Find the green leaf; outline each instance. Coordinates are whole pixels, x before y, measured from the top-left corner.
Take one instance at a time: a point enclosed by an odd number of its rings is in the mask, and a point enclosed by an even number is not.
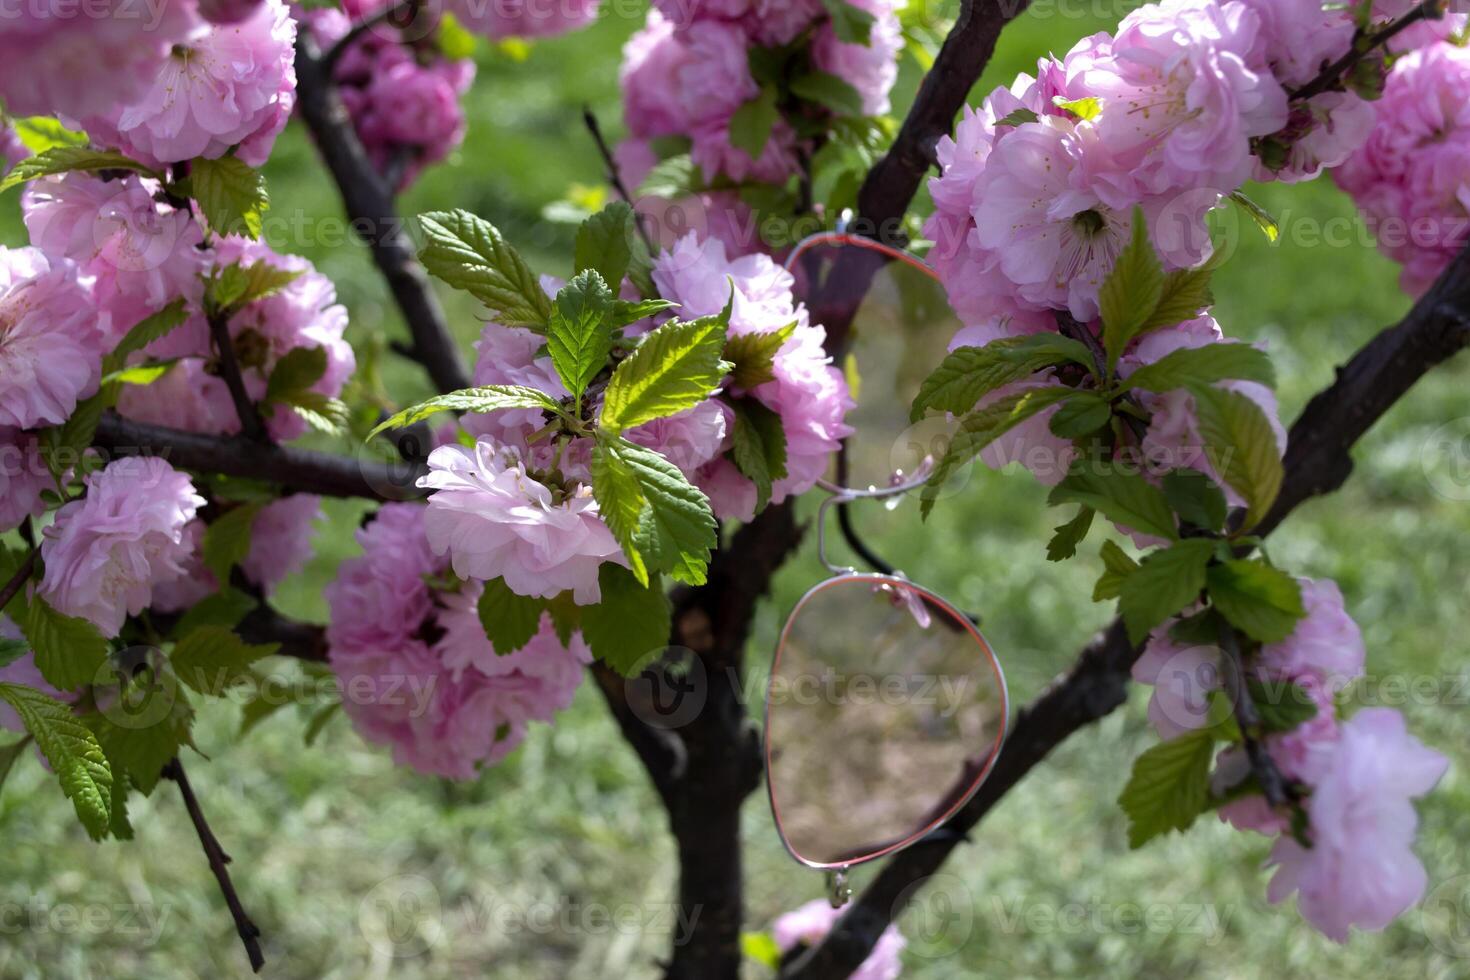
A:
[[[216,697],[224,696],[233,685],[250,680],[248,668],[255,662],[278,651],[280,644],[249,645],[228,628],[220,626],[204,626],[193,631],[177,642],[169,658],[173,670],[182,682],[200,693]]]
[[[109,390],[102,390],[79,403],[65,423],[43,430],[40,439],[47,464],[55,478],[60,482],[65,471],[76,466],[81,461],[83,452],[90,447],[95,437],[96,430],[104,411],[109,406]]]
[[[1116,598],[1120,595],[1125,582],[1139,567],[1138,563],[1112,541],[1104,541],[1100,554],[1106,570],[1095,584],[1092,596],[1093,601],[1098,602]]]
[[[1182,541],[1168,548],[1155,551],[1145,557],[1136,569],[1120,584],[1119,609],[1128,630],[1130,641],[1136,645],[1142,642],[1152,630],[1199,598],[1200,593],[1206,584],[1206,567],[1214,552],[1215,542],[1210,539],[1195,538]]]
[[[1250,677],[1246,682],[1247,693],[1254,704],[1263,729],[1268,733],[1287,732],[1317,717],[1318,706],[1311,696],[1301,685],[1294,682],[1277,680],[1265,681]]]
[[[927,518],[941,491],[956,469],[969,463],[988,445],[1015,426],[1051,406],[1076,394],[1076,389],[1064,386],[1050,386],[1032,389],[1002,397],[986,407],[976,410],[962,419],[942,459],[938,462],[921,492],[921,515]]]
[[[704,190],[704,181],[701,173],[687,152],[664,160],[654,166],[635,193],[636,198],[651,196],[673,200]]]
[[[639,567],[644,562],[649,570],[667,572],[676,580],[694,585],[703,585],[710,553],[717,543],[717,525],[708,500],[673,464],[657,453],[599,429],[592,459],[593,487],[602,515],[632,563],[634,577],[641,582],[649,581]]]
[[[0,789],[4,785],[17,760],[21,757],[33,741],[30,735],[26,735],[18,741],[0,746]]]
[[[547,333],[549,353],[559,377],[574,397],[580,399],[589,384],[606,366],[613,347],[613,328],[609,319],[614,300],[613,293],[598,271],[588,268],[575,275],[557,294]]]
[[[477,603],[478,616],[488,639],[498,655],[506,656],[524,647],[539,631],[542,615],[546,608],[546,601],[540,598],[523,596],[512,592],[501,577],[485,582],[483,591]]]
[[[1068,401],[1049,419],[1049,427],[1052,433],[1063,439],[1075,439],[1085,437],[1108,426],[1113,416],[1112,405],[1108,400],[1089,392],[1080,392]]]
[[[303,742],[306,747],[312,747],[329,722],[340,713],[342,706],[339,701],[325,706],[313,716],[303,732]]]
[[[995,127],[1007,126],[1012,127],[1017,127],[1024,124],[1038,122],[1041,118],[1036,112],[1028,108],[1022,107],[1014,110],[995,122]]]
[[[251,303],[274,295],[299,278],[305,271],[280,268],[266,261],[261,261],[246,265],[237,262],[215,272],[206,282],[205,310],[228,316]]]
[[[1306,614],[1299,584],[1295,578],[1259,559],[1238,559],[1211,566],[1208,576],[1208,587],[1213,605],[1233,626],[1262,643],[1277,643],[1289,637]]]
[[[528,387],[508,385],[493,385],[466,389],[434,397],[398,412],[374,428],[367,438],[370,440],[386,430],[409,426],[444,411],[489,413],[495,411],[513,409],[538,409],[561,414],[562,409],[559,403],[544,392]]]
[[[42,153],[58,147],[85,147],[89,141],[85,133],[70,130],[53,117],[35,116],[11,120],[11,127],[15,134],[32,153]]]
[[[101,840],[108,832],[112,814],[113,778],[104,753],[95,736],[72,712],[70,707],[36,690],[15,684],[0,683],[0,698],[12,707],[59,779],[63,792],[72,801],[80,821],[94,840]]]
[[[150,796],[159,781],[162,769],[185,745],[192,745],[191,731],[194,713],[185,692],[172,672],[145,670],[117,690],[117,700],[103,713],[87,715],[84,719],[104,749],[109,760],[119,760],[140,792]]]
[[[118,370],[102,376],[101,385],[120,384],[143,386],[150,385],[165,376],[181,360],[176,358],[162,361],[148,361]]]
[[[911,409],[911,421],[918,422],[930,410],[958,415],[971,411],[982,397],[997,388],[1025,378],[1042,369],[1072,362],[1092,368],[1092,359],[1085,346],[1074,340],[1054,334],[1037,334],[1024,337],[999,339],[981,347],[961,347],[949,353],[922,385]]]
[[[1274,431],[1266,415],[1252,399],[1235,391],[1207,386],[1192,387],[1200,437],[1209,460],[1218,474],[1247,501],[1248,512],[1241,530],[1250,530],[1267,514],[1279,493],[1284,476],[1283,466]]]
[[[637,236],[633,209],[624,201],[613,201],[584,221],[577,232],[574,251],[575,273],[595,270],[614,293],[627,275],[633,258],[633,243]]]
[[[1172,540],[1178,537],[1174,516],[1163,493],[1131,469],[1095,460],[1083,460],[1075,464],[1071,472],[1052,491],[1048,501],[1052,506],[1068,503],[1077,503],[1093,507],[1110,520],[1140,532]]]
[[[29,599],[24,618],[19,625],[34,654],[36,667],[51,686],[61,691],[70,691],[94,682],[108,655],[108,640],[90,621],[62,614],[39,594]]]
[[[1265,209],[1247,196],[1242,192],[1238,191],[1229,195],[1229,200],[1241,208],[1261,230],[1270,243],[1274,243],[1279,239],[1280,229],[1276,219]]]
[[[183,637],[202,627],[215,626],[233,629],[258,605],[257,600],[246,593],[226,585],[217,592],[201,600],[183,614],[171,631],[171,636],[175,638]]]
[[[869,46],[871,42],[871,34],[876,18],[872,13],[844,0],[823,0],[823,5],[829,15],[833,32],[840,42]]]
[[[1199,729],[1151,747],[1136,759],[1129,779],[1117,801],[1129,818],[1129,847],[1136,849],[1151,839],[1173,830],[1185,831],[1209,805],[1209,768],[1213,757],[1214,737],[1209,729]]]
[[[794,322],[778,330],[743,334],[727,339],[724,351],[724,359],[732,364],[731,382],[734,387],[750,390],[774,379],[774,360],[778,350],[793,336],[796,326]]]
[[[23,640],[14,640],[0,637],[0,668],[6,667],[30,653],[30,645]]]
[[[611,316],[611,322],[615,328],[620,328],[654,315],[678,307],[678,303],[660,299],[647,299],[635,301],[614,300]]]
[[[216,159],[199,158],[192,161],[189,176],[189,194],[198,204],[209,227],[219,235],[239,234],[252,239],[259,239],[263,225],[263,215],[270,203],[264,176],[234,156],[226,156]]]
[[[746,932],[741,934],[741,948],[743,956],[766,967],[774,972],[779,970],[782,953],[771,932]]]
[[[819,104],[839,115],[855,117],[863,116],[863,103],[861,94],[851,84],[835,75],[819,71],[811,71],[796,77],[790,82],[790,92],[802,100]]]
[[[599,572],[601,600],[598,604],[579,608],[582,633],[594,656],[622,675],[630,676],[653,655],[667,648],[671,631],[671,606],[656,575],[645,588],[625,568],[606,562]]]
[[[1095,97],[1090,97],[1068,100],[1063,96],[1057,94],[1053,99],[1053,104],[1071,114],[1074,118],[1084,121],[1090,120],[1100,115],[1102,110],[1101,101]]]
[[[252,530],[255,519],[263,506],[258,503],[247,503],[235,507],[220,516],[206,527],[201,547],[202,560],[222,588],[229,585],[231,568],[244,562],[250,551]]]
[[[1145,322],[1139,332],[1144,333],[1163,327],[1175,325],[1195,318],[1215,302],[1210,286],[1213,268],[1207,264],[1198,268],[1170,271],[1165,276],[1160,301],[1152,314]]]
[[[1126,346],[1142,329],[1159,305],[1163,293],[1164,273],[1150,240],[1146,220],[1140,207],[1134,207],[1131,240],[1123,250],[1101,287],[1099,301],[1103,325],[1103,343],[1111,370]]]
[[[1246,380],[1274,387],[1276,379],[1273,365],[1268,355],[1252,345],[1241,343],[1216,343],[1198,347],[1175,350],[1156,361],[1138,368],[1125,381],[1130,387],[1153,392],[1163,392],[1179,388],[1209,385],[1225,380]]]
[[[1227,501],[1219,487],[1205,474],[1192,470],[1176,470],[1165,474],[1162,481],[1164,494],[1171,507],[1182,521],[1208,531],[1218,531],[1224,526],[1228,513]]]
[[[729,139],[732,146],[746,153],[753,159],[759,159],[763,153],[779,115],[777,106],[778,92],[775,84],[765,84],[756,96],[739,107],[732,116],[729,125]]]
[[[735,417],[733,436],[732,458],[740,472],[755,483],[757,490],[756,512],[762,510],[770,499],[773,483],[787,476],[787,444],[783,426],[779,415],[761,403],[748,399],[732,401]]]
[[[352,411],[343,401],[314,390],[298,390],[288,394],[283,403],[288,405],[313,428],[329,435],[341,435],[346,432],[352,419]]]
[[[436,32],[436,42],[439,52],[447,61],[458,61],[474,58],[478,47],[477,36],[465,28],[460,21],[451,13],[445,11],[439,19]]]
[[[74,171],[130,170],[155,178],[162,178],[157,171],[118,152],[94,150],[86,146],[68,146],[54,147],[16,163],[0,183],[0,193],[35,178]]]
[[[309,389],[320,381],[327,369],[328,361],[325,347],[295,347],[278,360],[269,377],[265,397],[266,402],[289,402],[292,395]]]
[[[132,327],[103,362],[103,373],[108,374],[121,370],[130,355],[145,348],[149,344],[167,335],[186,321],[188,317],[183,299],[177,299],[157,312],[147,317]]]
[[[1047,547],[1047,559],[1054,562],[1067,560],[1074,557],[1078,547],[1089,531],[1096,512],[1090,507],[1083,506],[1072,520],[1054,529],[1055,533]]]
[[[728,304],[722,314],[689,321],[670,321],[647,335],[637,349],[618,365],[607,387],[600,419],[601,427],[615,434],[652,420],[677,414],[707,399],[724,378],[729,366],[722,359],[730,308]]]
[[[547,610],[551,616],[554,630],[563,646],[569,645],[573,635],[580,627],[580,608],[575,602],[571,592],[564,592],[547,602]]]
[[[546,330],[552,311],[552,302],[541,287],[537,278],[520,255],[490,223],[464,210],[433,212],[421,215],[420,224],[427,243],[420,253],[420,259],[430,273],[455,288],[467,291],[487,306],[496,320],[506,326]]]

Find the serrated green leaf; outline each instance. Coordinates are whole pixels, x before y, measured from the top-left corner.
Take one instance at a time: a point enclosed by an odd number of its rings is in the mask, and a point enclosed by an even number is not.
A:
[[[29,599],[23,620],[18,624],[34,653],[35,665],[49,684],[60,691],[70,691],[94,682],[107,657],[108,640],[90,621],[65,615],[55,609],[46,599],[38,595]]]
[[[255,519],[263,505],[253,502],[239,505],[224,513],[206,527],[201,546],[202,560],[222,588],[229,585],[231,569],[244,562],[250,551],[252,531]]]
[[[1175,389],[1213,384],[1225,380],[1246,380],[1274,387],[1276,380],[1275,371],[1268,355],[1252,345],[1241,343],[1216,343],[1203,346],[1172,351],[1153,363],[1142,366],[1129,375],[1125,382],[1131,387],[1152,392],[1163,392]]]
[[[544,392],[528,387],[509,385],[494,385],[462,390],[434,397],[398,412],[374,428],[368,435],[369,441],[386,430],[406,427],[445,411],[486,413],[511,409],[540,409],[558,414],[563,413],[560,404]]]
[[[1092,596],[1094,603],[1116,598],[1120,595],[1124,583],[1140,565],[1112,541],[1105,541],[1101,548],[1100,555],[1105,567],[1105,571],[1096,582]]]
[[[651,196],[672,200],[704,190],[704,181],[700,170],[688,153],[682,153],[668,158],[655,165],[645,178],[635,193],[637,197]]]
[[[777,353],[793,334],[797,326],[794,322],[776,331],[747,333],[728,338],[724,351],[724,359],[732,364],[731,382],[734,387],[749,390],[775,379],[774,362]]]
[[[565,646],[570,644],[574,633],[580,628],[580,608],[575,602],[572,593],[568,591],[560,594],[547,602],[547,610],[551,616],[553,627],[561,644]]]
[[[575,272],[596,271],[614,294],[627,275],[633,259],[633,244],[637,237],[633,209],[624,201],[613,201],[584,221],[578,229],[574,250]]]
[[[0,789],[2,789],[17,760],[21,757],[33,741],[31,736],[26,735],[18,741],[0,746]]]
[[[731,145],[747,154],[753,159],[759,159],[763,153],[779,116],[777,104],[779,95],[776,85],[767,84],[761,87],[757,95],[737,108],[730,120],[729,127],[729,138]]]
[[[1127,468],[1095,460],[1083,460],[1074,465],[1073,469],[1051,492],[1048,503],[1054,506],[1067,503],[1077,503],[1093,507],[1113,522],[1140,532],[1172,540],[1178,537],[1173,514],[1162,491],[1148,483],[1141,475]]]
[[[327,369],[328,360],[325,348],[317,346],[293,348],[278,360],[269,377],[265,397],[266,402],[289,402],[291,395],[309,389],[320,381]]]
[[[58,147],[85,147],[88,143],[88,138],[85,133],[70,130],[56,119],[44,115],[10,120],[11,127],[15,134],[32,153],[42,153]]]
[[[614,434],[653,420],[675,415],[707,399],[724,378],[729,365],[722,360],[730,308],[728,304],[722,314],[689,321],[670,321],[647,335],[637,349],[618,365],[607,387],[600,417],[600,426]]]
[[[717,525],[707,497],[662,455],[599,430],[593,457],[593,487],[606,523],[631,559],[635,552],[651,571],[666,572],[677,581],[693,585],[703,585],[710,553],[717,543]],[[629,532],[634,499],[638,500],[637,525]],[[638,578],[636,562],[633,574]]]
[[[289,392],[282,402],[290,407],[313,428],[329,435],[341,435],[345,433],[352,419],[351,409],[342,401],[318,391],[308,389]]]
[[[176,639],[188,635],[201,627],[212,626],[234,629],[258,604],[255,598],[226,584],[217,592],[201,600],[184,613],[171,631],[171,636]]]
[[[181,360],[176,358],[162,361],[148,361],[118,370],[102,376],[101,385],[122,384],[140,386],[150,385],[164,377]]]
[[[6,667],[30,653],[30,647],[28,643],[22,640],[16,640],[0,637],[0,668]]]
[[[1092,359],[1085,346],[1074,340],[1054,334],[1039,334],[1016,338],[1003,338],[981,347],[961,347],[949,353],[922,385],[911,409],[911,421],[917,422],[930,410],[958,415],[971,411],[983,396],[1000,387],[1026,378],[1040,370],[1069,362],[1091,367]]]
[[[731,455],[739,471],[754,483],[757,489],[756,512],[763,510],[770,498],[773,484],[787,476],[787,444],[784,429],[779,415],[761,403],[747,399],[732,401],[735,417]]]
[[[205,309],[228,316],[249,304],[276,294],[302,276],[305,270],[280,268],[266,261],[259,261],[246,265],[236,262],[214,272],[206,282]]]
[[[85,716],[84,720],[93,732],[109,758],[120,761],[134,784],[144,795],[151,795],[160,778],[163,767],[176,756],[182,747],[192,744],[193,709],[176,676],[168,671],[145,670],[127,681],[125,686],[113,690],[117,698],[104,712]]]
[[[0,193],[36,178],[75,171],[129,170],[156,178],[162,177],[155,170],[118,152],[96,150],[86,146],[57,146],[16,163],[0,182]]]
[[[72,712],[71,708],[39,691],[16,684],[0,683],[0,698],[12,707],[59,779],[64,794],[72,801],[78,817],[94,841],[105,837],[109,829],[112,811],[113,778],[104,753],[95,736]]]
[[[869,46],[871,42],[871,35],[876,19],[872,13],[844,0],[823,0],[823,6],[827,11],[833,31],[839,42]]]
[[[1269,733],[1287,732],[1317,717],[1318,706],[1309,693],[1300,684],[1290,681],[1247,678],[1246,683],[1246,692],[1253,702],[1262,728]]]
[[[1038,122],[1041,118],[1036,112],[1028,108],[1022,107],[1014,110],[995,122],[995,126],[1017,127],[1024,124]]]
[[[1163,293],[1164,273],[1149,237],[1146,220],[1141,207],[1134,207],[1130,242],[1123,250],[1103,283],[1099,295],[1099,303],[1103,325],[1103,343],[1110,371],[1127,345],[1151,318],[1159,304]]]
[[[1274,243],[1279,239],[1280,231],[1278,222],[1267,210],[1244,194],[1238,191],[1228,195],[1231,202],[1240,207],[1261,230],[1270,243]]]
[[[1168,548],[1155,551],[1145,557],[1136,569],[1122,582],[1119,597],[1119,610],[1126,624],[1131,642],[1136,645],[1142,642],[1152,630],[1199,598],[1206,582],[1206,567],[1214,551],[1214,540],[1197,538],[1181,541]]]
[[[1274,429],[1262,409],[1251,398],[1231,390],[1208,386],[1191,387],[1195,405],[1198,430],[1206,453],[1216,472],[1246,500],[1249,509],[1241,531],[1251,529],[1266,515],[1279,493],[1285,475]]]
[[[1233,626],[1262,643],[1277,643],[1289,637],[1306,614],[1299,584],[1295,578],[1259,559],[1239,559],[1221,563],[1210,568],[1207,582],[1212,604]]]
[[[1198,268],[1169,271],[1165,276],[1160,300],[1153,313],[1145,322],[1139,332],[1146,333],[1162,327],[1175,325],[1195,318],[1215,302],[1210,286],[1213,268],[1208,264]]]
[[[421,215],[420,224],[427,243],[420,253],[420,259],[429,272],[452,287],[465,290],[485,304],[500,324],[513,327],[525,327],[544,332],[551,316],[552,302],[541,287],[537,278],[520,255],[490,223],[464,210],[433,212]]]
[[[647,299],[638,301],[614,300],[611,316],[613,327],[620,328],[665,311],[677,308],[680,304],[661,299]]]
[[[544,599],[522,596],[512,592],[501,577],[486,582],[477,604],[477,612],[488,639],[498,655],[506,656],[524,647],[539,631],[542,615],[548,605]]]
[[[225,156],[217,159],[198,158],[191,163],[188,181],[189,193],[199,206],[209,227],[219,235],[239,234],[252,239],[259,239],[263,225],[263,216],[270,204],[264,176],[234,156]]]
[[[631,676],[652,655],[656,655],[668,646],[671,630],[671,606],[656,575],[647,587],[638,582],[625,568],[606,562],[599,571],[601,600],[598,604],[580,607],[581,630],[584,638],[596,658],[624,676]]]
[[[956,469],[969,463],[988,445],[1015,426],[1044,410],[1076,394],[1076,389],[1063,386],[1047,386],[1004,396],[987,406],[976,410],[962,419],[942,458],[936,465],[921,491],[920,514],[927,518],[945,485]]]
[[[1209,805],[1209,768],[1213,757],[1214,739],[1210,730],[1200,729],[1151,747],[1135,760],[1131,775],[1117,801],[1129,818],[1129,846],[1135,850],[1151,839],[1172,830],[1185,831]]]
[[[1047,559],[1054,562],[1068,560],[1075,556],[1078,547],[1089,531],[1096,513],[1091,507],[1083,506],[1072,520],[1054,529],[1055,532],[1047,547]]]
[[[795,77],[790,84],[790,93],[803,100],[819,104],[840,115],[855,117],[863,115],[863,98],[854,86],[838,76],[820,71],[812,71]]]
[[[217,697],[222,696],[235,684],[249,680],[248,668],[259,659],[276,654],[280,645],[275,643],[256,645],[248,644],[229,628],[218,626],[205,626],[196,629],[178,641],[169,657],[169,661],[175,673],[183,683],[200,693]]]
[[[1105,399],[1089,392],[1080,392],[1065,403],[1049,420],[1049,430],[1060,438],[1071,440],[1088,436],[1108,426],[1113,416],[1112,405]]]
[[[187,320],[188,316],[183,299],[177,299],[157,312],[145,318],[130,329],[103,361],[103,373],[108,374],[122,369],[130,355],[145,348],[149,344],[167,335]]]
[[[594,444],[590,461],[590,471],[594,496],[598,503],[600,516],[622,548],[629,563],[630,574],[641,584],[647,586],[650,581],[647,565],[638,547],[637,536],[643,512],[648,505],[636,473],[624,461],[619,453],[619,441],[600,438]]]
[[[1163,491],[1171,507],[1181,520],[1204,530],[1217,531],[1223,528],[1228,514],[1227,500],[1218,486],[1207,475],[1191,470],[1175,470],[1164,475],[1162,482]]]
[[[580,399],[590,382],[606,367],[614,343],[613,328],[609,318],[614,304],[613,292],[597,270],[589,268],[578,273],[557,294],[547,333],[548,351],[559,377],[573,397]]]
[[[1074,118],[1084,121],[1090,120],[1100,115],[1102,110],[1101,101],[1095,97],[1088,97],[1071,100],[1057,94],[1053,99],[1053,105],[1071,114]]]

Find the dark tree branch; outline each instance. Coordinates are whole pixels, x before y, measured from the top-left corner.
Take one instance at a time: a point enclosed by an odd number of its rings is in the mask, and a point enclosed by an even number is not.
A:
[[[403,30],[411,26],[422,6],[422,0],[405,0],[391,4],[360,20],[330,49],[321,57],[323,71],[329,76],[347,50],[376,28],[385,24]]]
[[[1424,20],[1441,18],[1445,12],[1445,0],[1427,0],[1387,27],[1370,34],[1356,34],[1350,50],[1335,62],[1326,67],[1310,81],[1289,93],[1293,101],[1304,101],[1322,93],[1341,88],[1342,78],[1369,55],[1410,26]]]
[[[369,246],[375,262],[387,282],[413,338],[413,357],[424,365],[438,389],[445,392],[470,387],[470,376],[425,273],[416,258],[414,246],[397,211],[391,187],[374,168],[331,81],[330,72],[310,31],[303,28],[297,38],[298,107],[339,190],[352,227]]]
[[[228,318],[222,315],[216,314],[208,316],[208,325],[217,357],[220,374],[228,389],[241,427],[241,433],[245,438],[255,442],[267,442],[268,437],[265,425],[256,406],[246,390],[241,368],[229,333]]]
[[[422,472],[421,464],[406,461],[392,466],[370,459],[356,459],[301,449],[276,446],[235,437],[210,436],[135,422],[107,412],[98,425],[93,445],[117,456],[139,455],[161,457],[178,468],[276,483],[294,491],[338,497],[360,497],[372,500],[405,499],[414,495],[415,480]]]
[[[1281,772],[1261,741],[1261,719],[1254,701],[1247,687],[1245,671],[1238,638],[1234,629],[1222,620],[1219,627],[1219,645],[1221,650],[1222,686],[1231,706],[1251,768],[1267,801],[1273,808],[1283,806],[1289,801]]]
[[[181,763],[176,757],[163,768],[162,775],[177,784],[192,823],[233,918],[240,938],[246,950],[253,972],[260,973],[265,961],[259,941],[261,932],[246,913],[226,867],[232,862],[230,856],[225,852],[209,826]]]
[[[883,930],[901,913],[911,895],[1002,797],[1067,737],[1124,703],[1131,666],[1142,650],[1129,644],[1123,622],[1116,620],[1084,649],[1073,668],[1019,714],[995,767],[977,794],[945,828],[953,833],[937,835],[891,858],[861,897],[824,940],[781,972],[782,980],[832,980],[850,975],[871,952]],[[1470,250],[1468,246],[1398,325],[1379,334],[1342,367],[1334,384],[1316,396],[1293,425],[1285,458],[1286,476],[1277,502],[1256,532],[1268,534],[1303,501],[1339,488],[1351,469],[1350,448],[1421,376],[1470,344]]]
[[[19,568],[0,590],[0,611],[4,608],[19,591],[34,572],[39,554],[39,546],[32,546]]]

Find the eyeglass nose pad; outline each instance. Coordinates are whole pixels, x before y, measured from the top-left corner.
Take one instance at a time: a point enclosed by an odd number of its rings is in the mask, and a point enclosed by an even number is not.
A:
[[[849,883],[846,867],[826,871],[824,876],[830,905],[834,909],[840,909],[851,900],[853,891]]]

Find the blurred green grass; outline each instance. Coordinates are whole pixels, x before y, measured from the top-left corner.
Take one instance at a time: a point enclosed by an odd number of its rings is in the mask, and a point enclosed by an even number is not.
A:
[[[589,686],[571,709],[474,785],[449,785],[397,769],[336,718],[312,749],[302,749],[303,720],[283,711],[237,743],[238,709],[219,703],[202,712],[191,776],[228,851],[244,901],[263,931],[270,977],[651,977],[675,930],[667,904],[677,872],[660,806]],[[1293,907],[1265,904],[1264,841],[1204,820],[1191,833],[1130,853],[1115,799],[1134,755],[1151,740],[1138,691],[1127,708],[1056,751],[978,830],[903,924],[910,939],[905,975],[926,980],[962,976],[1467,976],[1470,964],[1433,945],[1416,910],[1382,933],[1335,946],[1303,926]],[[1470,835],[1463,663],[1470,493],[1436,494],[1463,474],[1425,466],[1424,448],[1439,426],[1470,415],[1466,364],[1458,361],[1422,383],[1361,444],[1354,481],[1334,497],[1309,504],[1272,539],[1272,556],[1305,574],[1336,577],[1365,633],[1374,677],[1429,685],[1415,698],[1383,685],[1378,697],[1405,709],[1413,731],[1453,759],[1450,775],[1423,805],[1420,848],[1433,885],[1470,871],[1461,843]],[[50,777],[27,761],[0,797],[0,977],[148,977],[245,976],[244,955],[181,808],[168,787],[134,807],[136,843],[88,843]],[[402,203],[405,214],[458,205],[491,218],[544,272],[565,273],[572,229],[541,220],[541,208],[575,184],[599,184],[602,168],[579,119],[586,103],[617,133],[619,45],[639,21],[608,15],[587,32],[535,45],[524,63],[487,50],[468,104],[471,132],[454,160],[429,172]],[[863,520],[887,555],[965,607],[982,611],[1020,704],[1036,694],[1110,614],[1086,600],[1099,567],[1094,539],[1074,563],[1046,564],[1042,546],[1055,522],[1028,475],[977,470],[968,493],[945,502],[922,530],[911,507]],[[1408,308],[1391,265],[1360,240],[1334,248],[1310,237],[1328,220],[1353,229],[1351,203],[1322,182],[1250,191],[1282,220],[1282,241],[1272,246],[1247,222],[1233,238],[1239,248],[1217,277],[1218,317],[1229,334],[1269,341],[1282,375],[1282,417],[1290,420],[1351,352]],[[270,165],[274,246],[306,255],[334,280],[353,317],[353,341],[403,332],[364,249],[341,234],[339,202],[294,123]],[[785,857],[759,794],[746,805],[748,928],[763,929],[775,915],[821,894],[821,880]],[[978,94],[1106,24],[1079,7],[1047,5],[1009,27]],[[280,604],[295,615],[322,620],[321,587],[352,544],[362,504],[332,503],[311,567],[281,590]],[[778,580],[750,648],[758,675],[784,611],[818,575],[811,539]],[[428,899],[419,929],[386,941],[376,909],[405,895]],[[65,908],[143,908],[159,932],[117,910],[104,926],[76,927]],[[473,304],[443,293],[458,336],[467,343],[478,331]],[[416,370],[391,363],[387,381],[404,400],[427,390]],[[0,217],[5,243],[22,242],[12,197]],[[918,73],[908,64],[895,105],[906,106]]]

